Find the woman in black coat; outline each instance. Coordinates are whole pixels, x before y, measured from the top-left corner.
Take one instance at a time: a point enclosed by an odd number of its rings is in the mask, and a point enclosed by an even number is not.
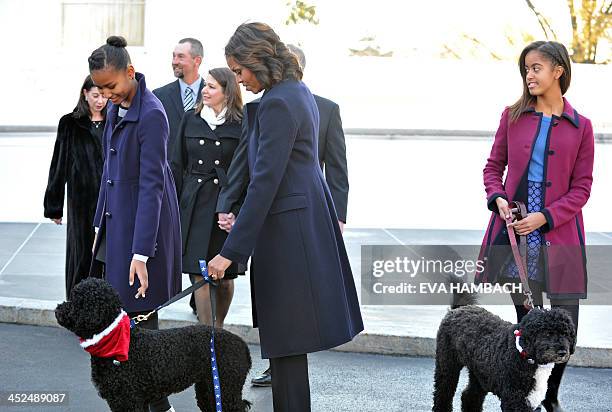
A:
[[[183,265],[183,272],[189,274],[193,284],[201,279],[199,259],[208,261],[218,254],[228,234],[216,224],[216,205],[221,186],[227,183],[226,173],[238,144],[241,132],[242,102],[239,86],[233,73],[227,68],[217,68],[210,71],[202,91],[202,99],[195,109],[186,112],[181,122],[171,156],[171,162],[177,188],[181,218]],[[236,264],[228,269],[227,274],[217,290],[217,317],[216,326],[222,327],[233,297],[234,287],[233,280],[240,274],[244,274],[245,265]],[[212,325],[209,289],[207,285],[195,291],[196,310],[201,323]]]
[[[103,163],[101,138],[104,127],[107,100],[94,84],[90,76],[87,76],[81,88],[77,105],[73,112],[62,116],[59,122],[54,150],[49,173],[48,182],[44,198],[44,216],[57,224],[62,224],[65,188],[68,187],[67,198],[68,215],[66,261],[65,269],[66,275],[66,295],[68,299],[73,286],[88,276],[92,256],[91,251],[94,239],[94,230],[92,224],[95,211]]]

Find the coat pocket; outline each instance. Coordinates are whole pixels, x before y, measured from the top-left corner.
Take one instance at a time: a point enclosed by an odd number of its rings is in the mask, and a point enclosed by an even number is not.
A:
[[[301,209],[306,208],[308,204],[306,196],[303,194],[295,194],[275,199],[269,211],[269,214],[272,215],[280,213],[291,210]]]

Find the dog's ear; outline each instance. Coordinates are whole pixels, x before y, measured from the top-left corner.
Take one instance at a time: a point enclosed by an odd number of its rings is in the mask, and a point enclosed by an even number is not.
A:
[[[563,331],[564,335],[566,335],[569,341],[570,349],[570,354],[574,355],[576,344],[577,336],[577,332],[569,311],[564,308],[556,308],[551,309],[551,313],[555,314],[555,320],[558,325],[559,329]]]
[[[73,330],[74,326],[74,320],[72,312],[72,305],[70,301],[59,304],[55,310],[55,316],[57,321],[59,325],[69,330]]]

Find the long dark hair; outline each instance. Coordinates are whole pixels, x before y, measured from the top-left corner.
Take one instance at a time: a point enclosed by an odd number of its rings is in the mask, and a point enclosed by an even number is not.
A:
[[[537,41],[528,45],[521,53],[519,59],[519,68],[523,81],[523,91],[522,95],[517,102],[510,106],[510,121],[515,122],[525,110],[536,102],[536,97],[531,95],[527,86],[526,79],[527,72],[525,68],[525,60],[528,53],[535,50],[542,54],[545,58],[549,60],[554,67],[560,66],[563,68],[563,72],[559,80],[560,88],[563,96],[570,86],[571,78],[571,66],[569,54],[565,46],[559,42],[551,41]]]
[[[86,100],[83,92],[85,89],[88,93],[93,87],[96,87],[90,75],[87,75],[79,91],[79,98],[76,106],[73,112],[73,118],[79,118],[86,117],[90,118],[93,114],[90,109],[89,105]],[[101,112],[103,118],[106,118],[106,105]]]
[[[238,82],[234,73],[229,68],[223,67],[221,68],[215,68],[210,70],[209,73],[220,85],[226,98],[226,103],[227,111],[225,117],[228,122],[234,121],[239,122],[242,120],[242,112],[243,104]],[[204,105],[201,99],[195,109],[195,113],[200,113]]]
[[[225,47],[225,57],[231,57],[239,64],[252,71],[263,88],[267,89],[284,80],[302,80],[303,73],[296,56],[288,49],[271,27],[264,23],[246,23],[239,26]]]

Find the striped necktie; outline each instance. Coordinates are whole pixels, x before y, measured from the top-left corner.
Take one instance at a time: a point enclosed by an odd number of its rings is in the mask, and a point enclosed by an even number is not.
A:
[[[185,93],[183,99],[184,111],[187,111],[193,108],[194,104],[194,98],[192,89],[188,86],[185,90]]]

